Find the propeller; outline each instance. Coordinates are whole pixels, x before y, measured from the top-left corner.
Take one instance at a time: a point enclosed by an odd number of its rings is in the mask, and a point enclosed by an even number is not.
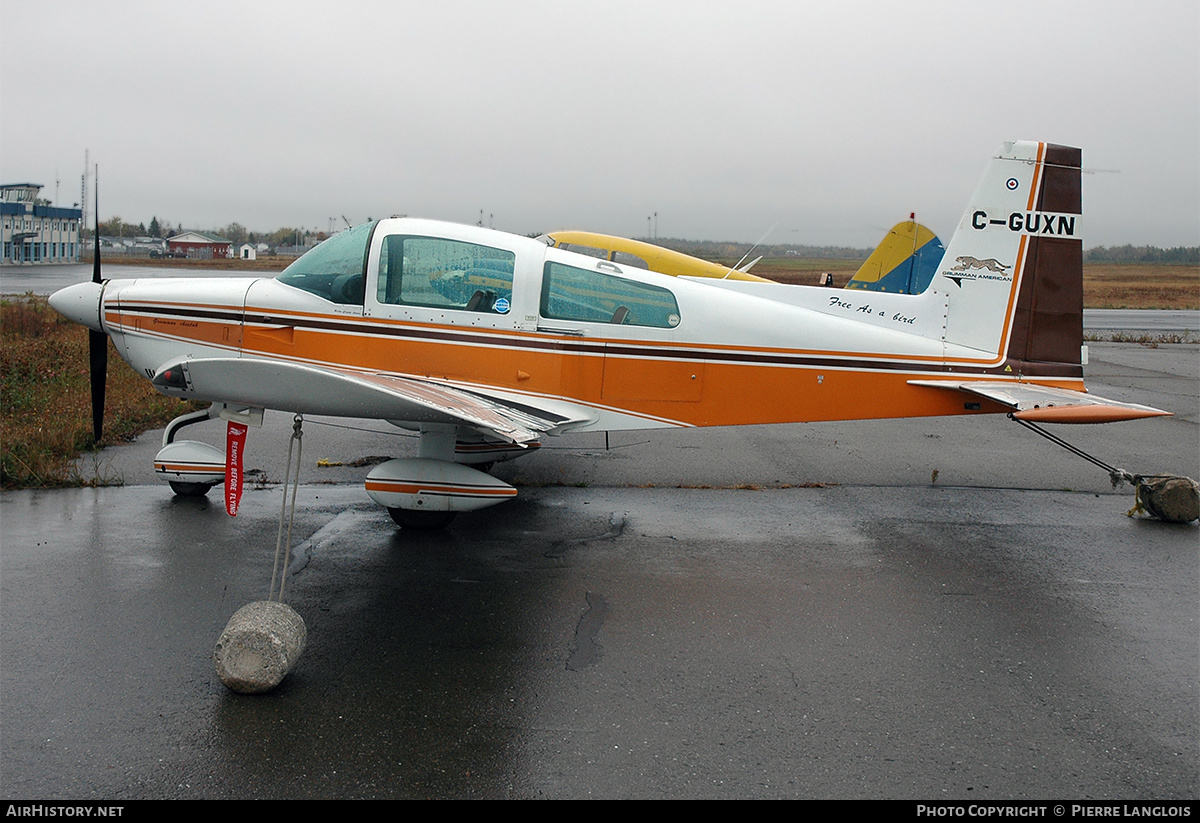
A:
[[[108,350],[108,335],[104,332],[89,329],[89,354],[92,413],[94,442],[98,443],[102,435],[106,385]],[[98,165],[96,171],[94,254],[92,283],[102,284],[98,205]]]

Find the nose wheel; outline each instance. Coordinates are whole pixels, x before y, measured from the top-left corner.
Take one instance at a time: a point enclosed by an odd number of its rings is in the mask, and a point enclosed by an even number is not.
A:
[[[183,497],[204,497],[215,484],[172,481],[168,481],[171,489],[175,495]]]

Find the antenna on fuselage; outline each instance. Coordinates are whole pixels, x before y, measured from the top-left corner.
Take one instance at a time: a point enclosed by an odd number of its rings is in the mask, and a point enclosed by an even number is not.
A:
[[[726,279],[742,264],[778,225],[777,220],[742,257],[740,260],[723,275],[722,279]]]

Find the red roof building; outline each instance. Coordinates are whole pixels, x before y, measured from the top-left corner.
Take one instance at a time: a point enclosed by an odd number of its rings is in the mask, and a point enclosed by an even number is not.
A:
[[[231,257],[232,242],[216,235],[194,231],[190,231],[167,238],[167,252],[170,257],[185,257],[191,259],[210,259]]]

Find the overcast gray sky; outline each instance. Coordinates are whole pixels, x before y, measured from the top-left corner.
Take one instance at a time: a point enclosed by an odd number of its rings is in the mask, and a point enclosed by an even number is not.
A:
[[[648,215],[658,212],[658,236],[752,242],[777,223],[766,242],[868,246],[911,211],[948,241],[990,154],[1006,139],[1044,140],[1083,147],[1085,224],[1087,245],[1200,245],[1200,3],[1190,0],[983,2],[680,2],[259,2],[85,2],[0,0],[0,182],[42,182],[44,195],[68,206],[78,200],[85,149],[101,167],[101,217],[148,223],[153,216],[196,229],[238,222],[260,232],[292,225],[324,230],[344,213],[353,223],[398,213],[464,222],[493,221],[496,228],[522,233],[573,228],[645,237]]]

